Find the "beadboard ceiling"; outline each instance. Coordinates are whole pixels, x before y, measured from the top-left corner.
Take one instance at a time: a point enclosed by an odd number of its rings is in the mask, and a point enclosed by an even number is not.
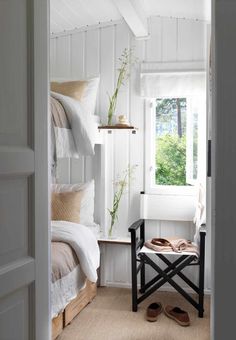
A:
[[[59,33],[65,31],[69,31],[87,26],[98,25],[96,24],[112,21],[116,21],[122,19],[124,15],[120,12],[118,4],[120,0],[51,0],[51,10],[50,14],[51,26],[51,33]],[[128,2],[135,8],[137,8],[147,17],[159,15],[169,17],[183,18],[203,20],[209,20],[210,16],[210,0],[125,0]]]

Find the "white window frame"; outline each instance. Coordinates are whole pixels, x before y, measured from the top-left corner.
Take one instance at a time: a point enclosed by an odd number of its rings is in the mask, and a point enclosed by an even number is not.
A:
[[[204,99],[197,104],[198,108],[198,127],[202,130],[198,134],[198,177],[196,181],[192,177],[192,170],[186,165],[186,181],[188,184],[195,185],[200,181],[203,185],[205,184],[206,174],[206,135],[206,96],[201,98]],[[193,157],[193,152],[192,148],[193,144],[187,143],[186,147],[186,162],[188,165],[192,165]],[[193,128],[191,119],[187,119],[187,128],[186,126],[187,141],[193,138],[192,129]],[[194,97],[192,102],[188,103],[187,108],[187,116],[189,111],[193,112],[192,103],[194,106]]]
[[[145,192],[151,194],[165,195],[188,196],[195,196],[196,192],[196,187],[193,185],[198,183],[195,181],[197,183],[192,182],[193,186],[187,186],[165,185],[156,185],[155,180],[155,147],[156,149],[155,140],[155,103],[154,103],[156,99],[146,98],[145,103]],[[198,122],[202,129],[201,138],[198,138],[198,163],[201,164],[201,167],[198,166],[198,171],[202,171],[199,175],[204,186],[206,174],[206,115],[199,115]]]

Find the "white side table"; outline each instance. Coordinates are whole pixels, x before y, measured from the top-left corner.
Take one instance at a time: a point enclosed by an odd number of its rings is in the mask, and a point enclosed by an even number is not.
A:
[[[105,253],[105,249],[106,245],[127,245],[131,245],[131,238],[129,237],[123,237],[111,238],[105,237],[101,235],[101,236],[98,237],[98,240],[97,240],[100,247],[100,266],[98,272],[98,281],[97,285],[99,288],[104,281],[104,277],[105,269],[104,271]]]

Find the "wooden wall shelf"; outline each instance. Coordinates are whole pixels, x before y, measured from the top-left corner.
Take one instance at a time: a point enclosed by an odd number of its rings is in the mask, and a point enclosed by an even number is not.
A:
[[[111,133],[112,130],[132,130],[132,133],[135,134],[137,129],[133,126],[129,126],[115,125],[106,125],[102,126],[98,126],[98,129],[108,130],[108,133]]]
[[[135,129],[135,127],[133,126],[128,126],[112,125],[107,125],[103,126],[98,126],[98,129]]]

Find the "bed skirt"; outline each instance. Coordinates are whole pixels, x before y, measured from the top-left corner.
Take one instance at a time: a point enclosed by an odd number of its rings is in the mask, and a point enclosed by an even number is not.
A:
[[[66,327],[73,319],[85,306],[91,302],[96,295],[97,288],[96,283],[93,283],[88,280],[86,280],[86,286],[78,293],[77,297],[70,302],[65,308],[63,312],[61,313],[56,317],[52,319],[52,340],[56,339],[62,331],[64,327]]]

